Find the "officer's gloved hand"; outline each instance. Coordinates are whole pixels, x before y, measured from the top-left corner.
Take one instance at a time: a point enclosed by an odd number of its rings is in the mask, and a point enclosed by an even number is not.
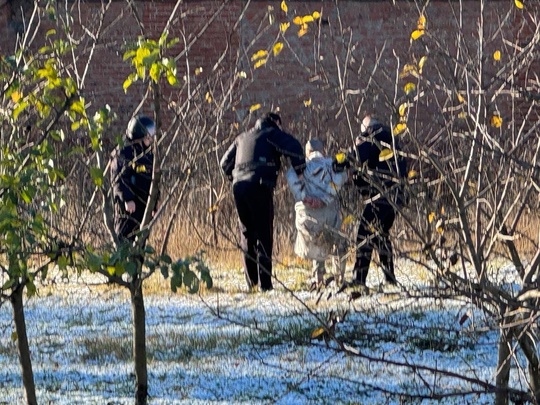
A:
[[[342,172],[351,167],[351,166],[347,153],[342,151],[343,152],[339,152],[334,156],[332,165],[334,172],[338,173]]]

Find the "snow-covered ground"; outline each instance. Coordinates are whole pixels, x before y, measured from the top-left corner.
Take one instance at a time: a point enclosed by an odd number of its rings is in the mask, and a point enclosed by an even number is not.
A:
[[[376,294],[351,300],[347,294],[322,295],[296,287],[294,292],[287,291],[288,282],[286,269],[279,273],[285,283],[269,293],[243,293],[243,280],[239,270],[214,271],[215,288],[200,295],[172,294],[164,285],[162,294],[146,294],[149,388],[149,404],[261,403],[296,404],[344,403],[349,404],[450,403],[491,404],[494,396],[482,392],[483,388],[466,380],[473,378],[493,384],[496,366],[498,332],[493,324],[464,300],[422,297],[427,290],[421,281],[407,279],[405,270],[398,274],[398,279],[412,295],[394,293]],[[131,308],[128,295],[118,287],[91,284],[97,279],[51,283],[26,304],[26,316],[39,404],[133,404],[134,379],[131,355]],[[13,331],[11,306],[5,302],[0,308],[0,404],[19,404],[24,402],[16,345],[10,338]],[[317,318],[326,319],[331,316],[344,320],[335,327],[337,337],[350,351],[345,353],[336,342],[312,339],[311,335],[320,325]],[[514,369],[511,380],[514,387],[523,389],[524,383]],[[453,372],[452,376],[430,372],[422,367]],[[377,272],[372,270],[369,281],[374,284]],[[441,394],[440,400],[427,399],[434,394]],[[472,392],[465,397],[454,395],[461,392]]]

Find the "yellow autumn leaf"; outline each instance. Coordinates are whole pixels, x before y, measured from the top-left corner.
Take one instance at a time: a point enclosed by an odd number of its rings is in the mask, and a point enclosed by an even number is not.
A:
[[[438,233],[442,234],[444,231],[444,221],[441,217],[437,222],[435,226],[436,229]]]
[[[408,177],[409,179],[413,179],[417,177],[418,174],[416,170],[412,169],[408,172]]]
[[[420,75],[422,72],[422,70],[425,63],[427,59],[427,56],[423,56],[420,60],[418,64],[418,68]]]
[[[266,65],[267,60],[265,59],[261,59],[259,60],[254,64],[254,68],[256,69],[264,65],[265,63]]]
[[[524,8],[524,4],[519,0],[515,0],[515,4],[518,9],[522,9]]]
[[[213,100],[211,95],[210,92],[208,92],[205,94],[205,98],[208,103],[211,103]]]
[[[428,215],[428,219],[429,223],[432,223],[436,216],[437,215],[433,212],[432,212]]]
[[[402,118],[405,115],[408,105],[407,103],[402,103],[399,107],[399,114]]]
[[[423,15],[421,15],[418,20],[417,25],[418,30],[424,30],[425,28],[426,21],[427,21],[425,16]]]
[[[277,42],[273,47],[273,52],[274,56],[277,56],[282,50],[284,46],[285,45],[281,42]]]
[[[411,38],[412,40],[416,40],[422,36],[424,35],[424,30],[417,29],[411,33]]]
[[[18,101],[22,98],[22,94],[20,92],[16,91],[12,93],[11,96],[12,101],[15,103],[20,102]]]
[[[288,12],[288,7],[285,1],[286,0],[283,0],[281,3],[281,10],[286,13]]]
[[[402,79],[410,75],[412,75],[416,77],[418,76],[418,74],[416,66],[412,64],[405,64],[400,74],[400,79]]]
[[[414,83],[410,82],[404,86],[404,90],[407,95],[415,91],[416,87],[416,85]]]
[[[312,15],[307,15],[303,17],[302,18],[303,25],[304,24],[311,22],[314,22],[314,19]]]
[[[321,14],[317,11],[313,12],[312,15],[313,19],[315,19],[315,20],[320,18]]]
[[[352,215],[348,215],[343,219],[342,224],[344,226],[346,226],[352,223],[355,219],[356,218]]]
[[[298,37],[300,37],[304,36],[307,32],[308,30],[307,25],[304,24],[298,32]]]
[[[493,55],[494,60],[496,61],[500,61],[501,57],[501,53],[500,50],[496,50]]]
[[[303,18],[301,16],[297,16],[293,19],[293,23],[296,25],[302,25],[303,23]]]
[[[407,128],[407,125],[404,123],[400,123],[395,126],[393,131],[394,135],[399,135],[404,132]]]
[[[246,79],[244,78],[247,78],[247,75],[245,71],[242,71],[238,73],[238,77]]]
[[[199,67],[195,69],[195,75],[199,75],[200,74],[203,72],[203,68],[201,67]]]
[[[283,33],[285,33],[289,27],[290,25],[290,23],[288,22],[284,23],[281,23],[280,26],[280,31]]]
[[[210,213],[218,211],[218,205],[216,204],[214,205],[210,207],[209,206],[208,212]]]
[[[503,123],[503,119],[498,115],[493,115],[490,121],[492,127],[499,128],[501,127]]]
[[[385,161],[393,157],[394,155],[393,151],[390,149],[386,148],[382,150],[379,155],[379,160],[380,162]]]
[[[463,111],[458,114],[458,118],[463,119],[467,118],[467,113]]]
[[[325,329],[322,327],[320,327],[312,331],[311,337],[312,339],[316,339],[323,335],[325,333]]]
[[[251,60],[252,61],[266,57],[268,54],[269,53],[265,50],[259,50],[259,51],[252,55]]]
[[[256,103],[258,104],[251,105],[249,109],[250,113],[255,111],[261,108],[262,107],[260,103]]]
[[[310,106],[312,102],[311,98],[307,99],[309,100],[304,100],[303,102],[305,107],[309,107]]]
[[[457,93],[457,98],[460,103],[466,103],[466,101],[464,97],[459,93]]]

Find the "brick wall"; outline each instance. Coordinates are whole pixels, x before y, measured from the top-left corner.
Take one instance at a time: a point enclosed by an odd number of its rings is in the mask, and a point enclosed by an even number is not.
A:
[[[170,55],[178,55],[179,78],[187,75],[193,79],[192,86],[206,86],[209,91],[227,91],[222,87],[226,80],[231,81],[236,69],[245,72],[247,78],[237,84],[226,119],[239,122],[248,115],[250,106],[260,103],[264,109],[279,108],[286,122],[301,122],[296,129],[300,131],[330,132],[344,120],[346,115],[341,102],[345,98],[348,115],[355,117],[367,110],[389,111],[391,105],[405,96],[395,84],[400,67],[423,56],[417,44],[410,41],[410,33],[414,29],[419,12],[414,2],[400,1],[341,1],[337,3],[325,1],[288,1],[288,14],[279,9],[280,1],[253,1],[246,10],[244,1],[231,1],[224,6],[222,1],[213,0],[184,2],[180,4],[173,19],[168,21],[177,1],[136,1],[136,11],[142,21],[146,37],[157,38],[168,22],[171,28],[170,38],[178,36],[181,40]],[[91,53],[89,48],[78,62],[81,78],[85,63],[91,55],[94,61],[84,76],[84,93],[94,108],[109,103],[125,122],[137,107],[147,90],[140,85],[133,85],[125,95],[121,85],[131,69],[122,59],[125,44],[133,43],[141,33],[131,8],[123,1],[113,1],[107,11],[99,45]],[[474,51],[480,13],[480,1],[455,2],[432,1],[424,11],[428,21],[428,28],[437,33],[440,43],[451,44],[456,41],[459,23],[463,26],[465,50]],[[8,2],[0,7],[0,46],[4,54],[12,52],[16,31],[20,29]],[[71,5],[75,18],[92,29],[103,2],[89,1]],[[495,34],[499,22],[510,7],[507,1],[486,1],[486,20],[496,22],[486,27],[488,35]],[[269,49],[277,40],[288,44],[277,58],[271,57],[266,66],[254,70],[250,56],[259,49]],[[297,36],[298,26],[292,24],[293,16],[309,15],[314,11],[322,12],[321,25],[309,24],[309,31],[301,38]],[[168,90],[164,95],[168,102],[178,103],[188,97],[187,88]],[[514,10],[509,15],[518,27],[526,20],[525,13]],[[292,23],[283,36],[279,32],[279,23]],[[528,12],[537,12],[538,4],[528,3]],[[271,14],[275,23],[262,30]],[[464,8],[463,19],[456,18],[460,6]],[[219,62],[217,78],[211,69]],[[498,43],[488,44],[486,48],[494,50]],[[516,34],[509,33],[509,40],[516,41]],[[204,72],[197,76],[194,70],[201,67]],[[379,64],[376,73],[372,76],[376,60]],[[188,52],[183,54],[186,44],[191,44]]]

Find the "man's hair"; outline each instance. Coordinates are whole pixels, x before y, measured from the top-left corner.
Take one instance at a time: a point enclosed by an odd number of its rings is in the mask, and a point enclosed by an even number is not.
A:
[[[305,154],[307,155],[312,152],[316,151],[322,153],[324,150],[324,145],[322,141],[318,139],[312,139],[308,140],[305,146]]]

